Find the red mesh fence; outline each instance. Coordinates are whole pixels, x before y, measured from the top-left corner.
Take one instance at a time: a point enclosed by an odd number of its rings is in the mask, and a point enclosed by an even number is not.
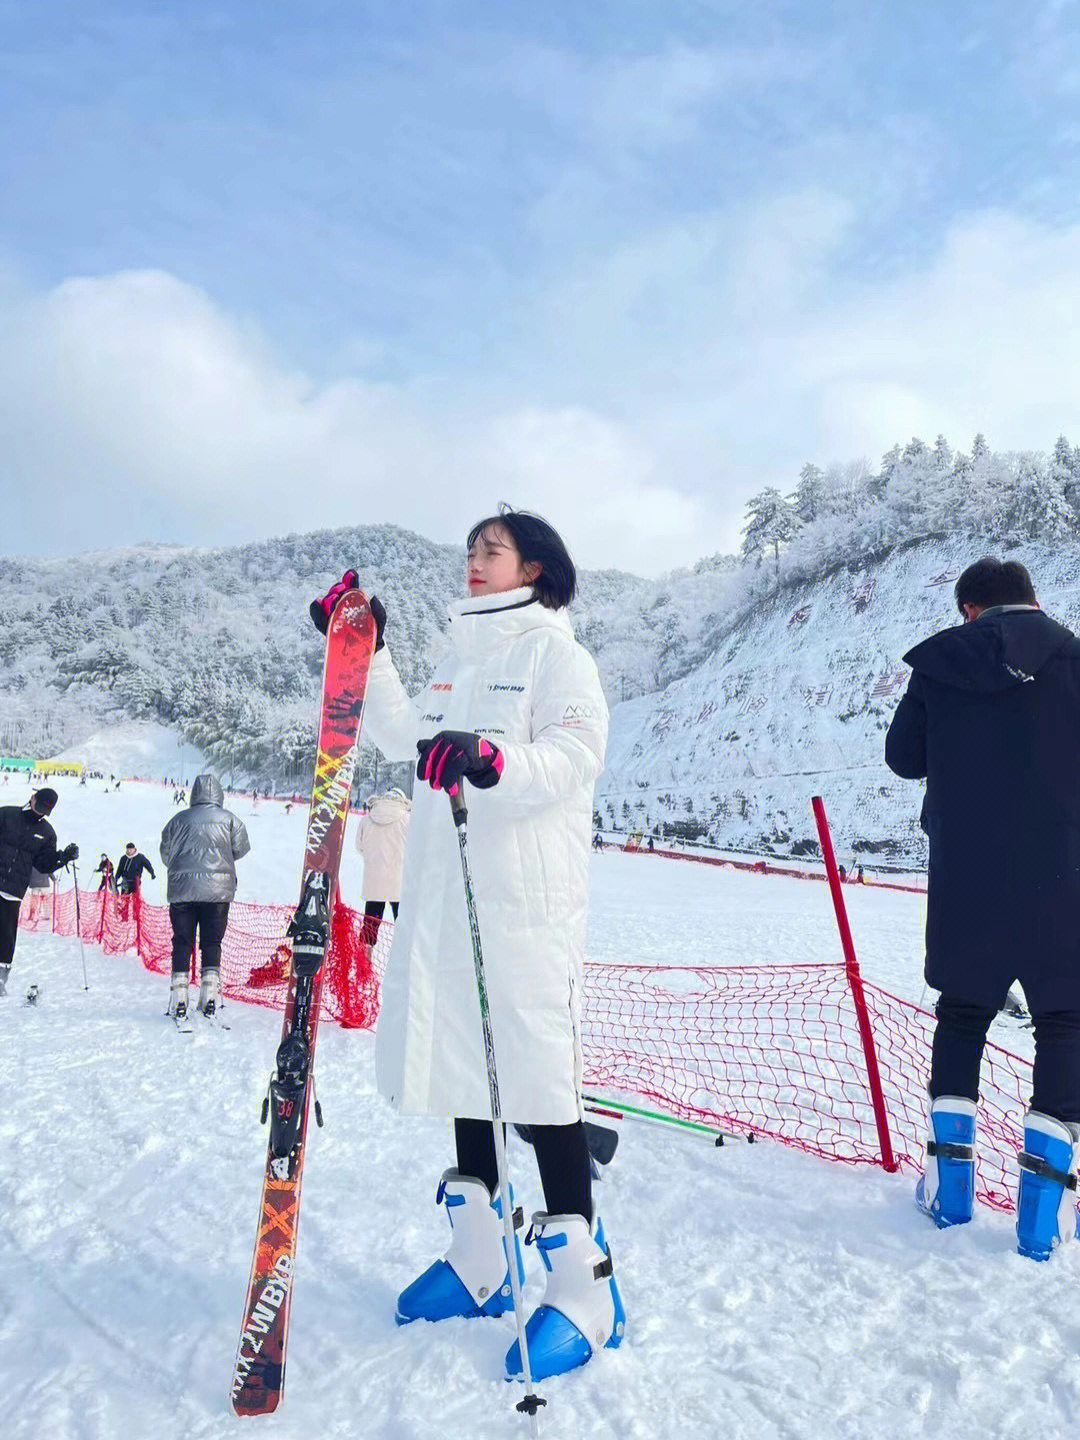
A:
[[[231,999],[283,1009],[287,991],[292,949],[284,934],[294,912],[293,907],[234,902],[230,907],[228,927],[222,944],[221,977],[223,995]],[[322,1015],[348,1028],[373,1027],[378,1007],[377,973],[381,973],[392,932],[388,923],[368,919],[341,903],[334,911],[322,999]],[[79,891],[80,938],[99,946],[107,954],[136,953],[147,970],[164,975],[171,971],[172,933],[168,907],[148,904],[139,895],[119,896],[109,891]],[[72,936],[76,935],[76,891],[34,892],[24,902],[19,924],[30,931]]]
[[[586,1088],[719,1129],[766,1137],[827,1158],[851,1163],[881,1164],[881,1152],[851,985],[844,963],[800,966],[667,968],[586,964],[583,1030]],[[926,1095],[933,1016],[870,984],[864,985],[894,1155],[901,1170],[920,1170],[926,1127]],[[1022,1117],[1031,1089],[1031,1063],[988,1043],[983,1064],[978,1173],[978,1197],[997,1209],[1012,1209]],[[223,990],[229,998],[280,1008],[284,1004],[291,955],[284,933],[292,908],[235,903],[221,953]],[[392,930],[339,903],[335,911],[323,996],[324,1016],[346,1027],[371,1028]],[[170,968],[171,934],[167,908],[103,892],[80,892],[82,938],[110,953],[136,952],[146,967],[162,974]],[[25,902],[20,924],[32,931],[75,934],[74,891],[34,895]]]
[[[598,848],[602,850],[617,850],[623,853],[685,861],[727,869],[765,875],[776,875],[805,880],[823,881],[827,878],[823,871],[776,864],[761,857],[755,860],[739,860],[729,856],[709,855],[693,850],[677,850],[655,846],[651,848],[632,837],[624,843],[616,844],[604,841]],[[847,874],[844,884],[926,895],[926,884],[907,880],[887,880],[876,874],[863,873],[863,877]]]

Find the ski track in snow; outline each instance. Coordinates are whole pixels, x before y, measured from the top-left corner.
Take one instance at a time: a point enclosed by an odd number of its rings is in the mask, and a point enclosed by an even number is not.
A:
[[[244,1422],[232,1415],[227,1396],[253,1241],[266,1134],[257,1117],[281,1023],[276,1013],[232,1004],[229,1032],[204,1026],[181,1036],[164,1017],[165,980],[87,946],[88,994],[76,941],[21,935],[8,998],[0,1003],[0,1368],[9,1440],[222,1437],[257,1431],[267,1437],[480,1440],[529,1435],[513,1404],[520,1391],[501,1380],[503,1354],[515,1336],[511,1320],[395,1326],[394,1295],[445,1247],[446,1218],[433,1204],[438,1176],[451,1157],[447,1123],[397,1118],[374,1092],[372,1036],[322,1027],[316,1068],[327,1128],[313,1131],[307,1163],[285,1403],[276,1416]],[[629,1315],[626,1342],[577,1373],[543,1384],[542,1436],[569,1440],[723,1437],[733,1440],[934,1436],[936,1440],[1064,1434],[1080,1421],[1080,1245],[1039,1266],[1015,1255],[1011,1218],[980,1209],[973,1226],[939,1233],[913,1208],[910,1178],[822,1161],[774,1144],[714,1146],[673,1131],[625,1124],[617,1158],[597,1190]],[[593,960],[702,964],[834,961],[840,954],[824,885],[735,873],[683,862],[607,854],[596,858],[589,952]],[[922,995],[919,897],[849,889],[855,939],[867,977],[915,1001]],[[131,786],[109,797],[65,785],[56,818],[60,839],[79,838],[87,873],[106,842],[90,839],[108,821],[155,858],[150,840],[173,811],[161,789]],[[238,801],[256,850],[242,868],[241,898],[282,901],[296,890],[304,815]],[[542,1202],[531,1153],[514,1138],[509,1151],[518,1197],[528,1213]],[[354,904],[361,893],[356,855],[347,848],[342,887]],[[530,1252],[527,1299],[538,1300],[543,1286]],[[43,987],[36,1008],[21,1003],[29,983]]]

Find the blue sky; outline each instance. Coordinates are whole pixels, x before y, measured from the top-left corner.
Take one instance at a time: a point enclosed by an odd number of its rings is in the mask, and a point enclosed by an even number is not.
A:
[[[97,3],[93,5],[0,3],[0,311],[10,340],[0,361],[0,471],[7,487],[61,486],[68,499],[43,534],[31,508],[9,529],[4,549],[43,552],[146,541],[215,544],[322,524],[390,520],[451,540],[501,498],[550,514],[583,561],[655,571],[737,543],[744,500],[763,484],[793,485],[802,462],[875,458],[894,441],[945,431],[958,447],[982,429],[996,448],[1048,448],[1062,429],[1080,442],[1080,345],[1080,4],[727,2],[712,0],[469,3]],[[311,492],[321,490],[328,513],[311,516]]]

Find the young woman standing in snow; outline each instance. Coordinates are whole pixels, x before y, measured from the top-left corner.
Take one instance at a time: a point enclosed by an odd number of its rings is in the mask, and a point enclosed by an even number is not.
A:
[[[383,607],[372,599],[380,634],[369,680],[365,729],[388,760],[419,759],[400,910],[384,984],[375,1043],[379,1090],[403,1113],[453,1117],[457,1164],[440,1180],[437,1195],[453,1224],[450,1249],[399,1295],[397,1321],[502,1315],[512,1307],[479,1009],[458,848],[447,792],[468,781],[470,850],[504,1120],[530,1126],[547,1208],[534,1216],[526,1243],[535,1242],[547,1272],[547,1294],[526,1325],[532,1373],[539,1380],[586,1363],[598,1348],[620,1344],[625,1319],[602,1226],[592,1209],[590,1160],[582,1117],[580,1011],[594,784],[603,767],[608,714],[595,663],[574,638],[565,610],[577,588],[574,566],[558,533],[538,516],[508,510],[477,524],[469,535],[465,599],[450,613],[451,652],[415,703],[407,696],[382,637]],[[517,1341],[506,1356],[509,1376],[522,1373]],[[328,616],[342,586],[311,608]]]

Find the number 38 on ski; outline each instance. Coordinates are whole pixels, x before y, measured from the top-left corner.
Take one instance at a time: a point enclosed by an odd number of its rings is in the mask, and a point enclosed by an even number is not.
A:
[[[300,901],[288,932],[292,942],[292,968],[281,1038],[262,1113],[270,1129],[256,1242],[232,1386],[232,1405],[238,1415],[267,1414],[276,1409],[283,1395],[286,1348],[308,1117],[313,1088],[312,1073],[323,978],[358,737],[361,726],[368,673],[376,639],[376,626],[366,597],[356,589],[346,591],[335,606],[328,628],[315,772],[307,830]],[[315,1100],[316,1121],[323,1123]]]

